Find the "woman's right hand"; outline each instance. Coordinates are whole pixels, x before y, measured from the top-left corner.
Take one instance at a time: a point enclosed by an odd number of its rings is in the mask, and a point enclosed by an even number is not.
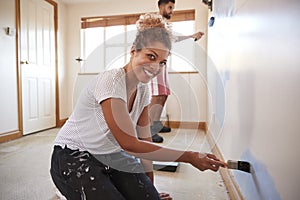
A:
[[[216,172],[217,171],[218,171],[220,167],[227,167],[227,165],[226,163],[219,160],[215,155],[211,154],[205,154],[197,152],[191,152],[191,160],[190,162],[193,166],[202,171],[208,170],[208,169]]]

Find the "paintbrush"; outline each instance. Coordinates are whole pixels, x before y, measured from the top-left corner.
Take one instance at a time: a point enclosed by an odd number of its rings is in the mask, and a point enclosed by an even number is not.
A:
[[[243,171],[249,173],[251,173],[252,169],[251,171],[251,164],[249,162],[245,161],[238,161],[228,160],[227,163],[229,169],[233,169]]]

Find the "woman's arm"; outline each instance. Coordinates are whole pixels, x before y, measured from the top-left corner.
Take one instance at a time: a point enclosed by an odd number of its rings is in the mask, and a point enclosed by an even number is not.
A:
[[[101,102],[103,113],[107,124],[115,138],[121,147],[126,151],[130,152],[138,157],[143,158],[148,160],[165,161],[173,161],[190,163],[195,167],[202,171],[209,169],[216,171],[221,167],[225,167],[227,165],[218,159],[214,155],[208,154],[204,154],[197,152],[187,151],[183,151],[167,148],[162,147],[148,141],[138,139],[136,130],[134,125],[129,115],[126,103],[123,100],[110,98]]]
[[[138,137],[141,140],[152,142],[152,139],[150,129],[149,113],[148,112],[149,109],[148,106],[144,108],[141,114],[137,123],[136,129]],[[147,175],[151,180],[154,184],[154,177],[153,168],[153,164],[151,160],[141,159],[141,161]]]

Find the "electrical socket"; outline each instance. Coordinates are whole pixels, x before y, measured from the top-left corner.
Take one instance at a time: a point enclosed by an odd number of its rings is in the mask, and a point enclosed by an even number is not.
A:
[[[215,112],[212,112],[212,116],[211,114],[212,117],[211,117],[213,124],[215,122],[215,118],[216,116]]]

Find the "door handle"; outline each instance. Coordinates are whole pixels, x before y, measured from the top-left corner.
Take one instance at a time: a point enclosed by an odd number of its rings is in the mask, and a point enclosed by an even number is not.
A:
[[[20,64],[29,64],[29,62],[27,61],[21,61]]]

